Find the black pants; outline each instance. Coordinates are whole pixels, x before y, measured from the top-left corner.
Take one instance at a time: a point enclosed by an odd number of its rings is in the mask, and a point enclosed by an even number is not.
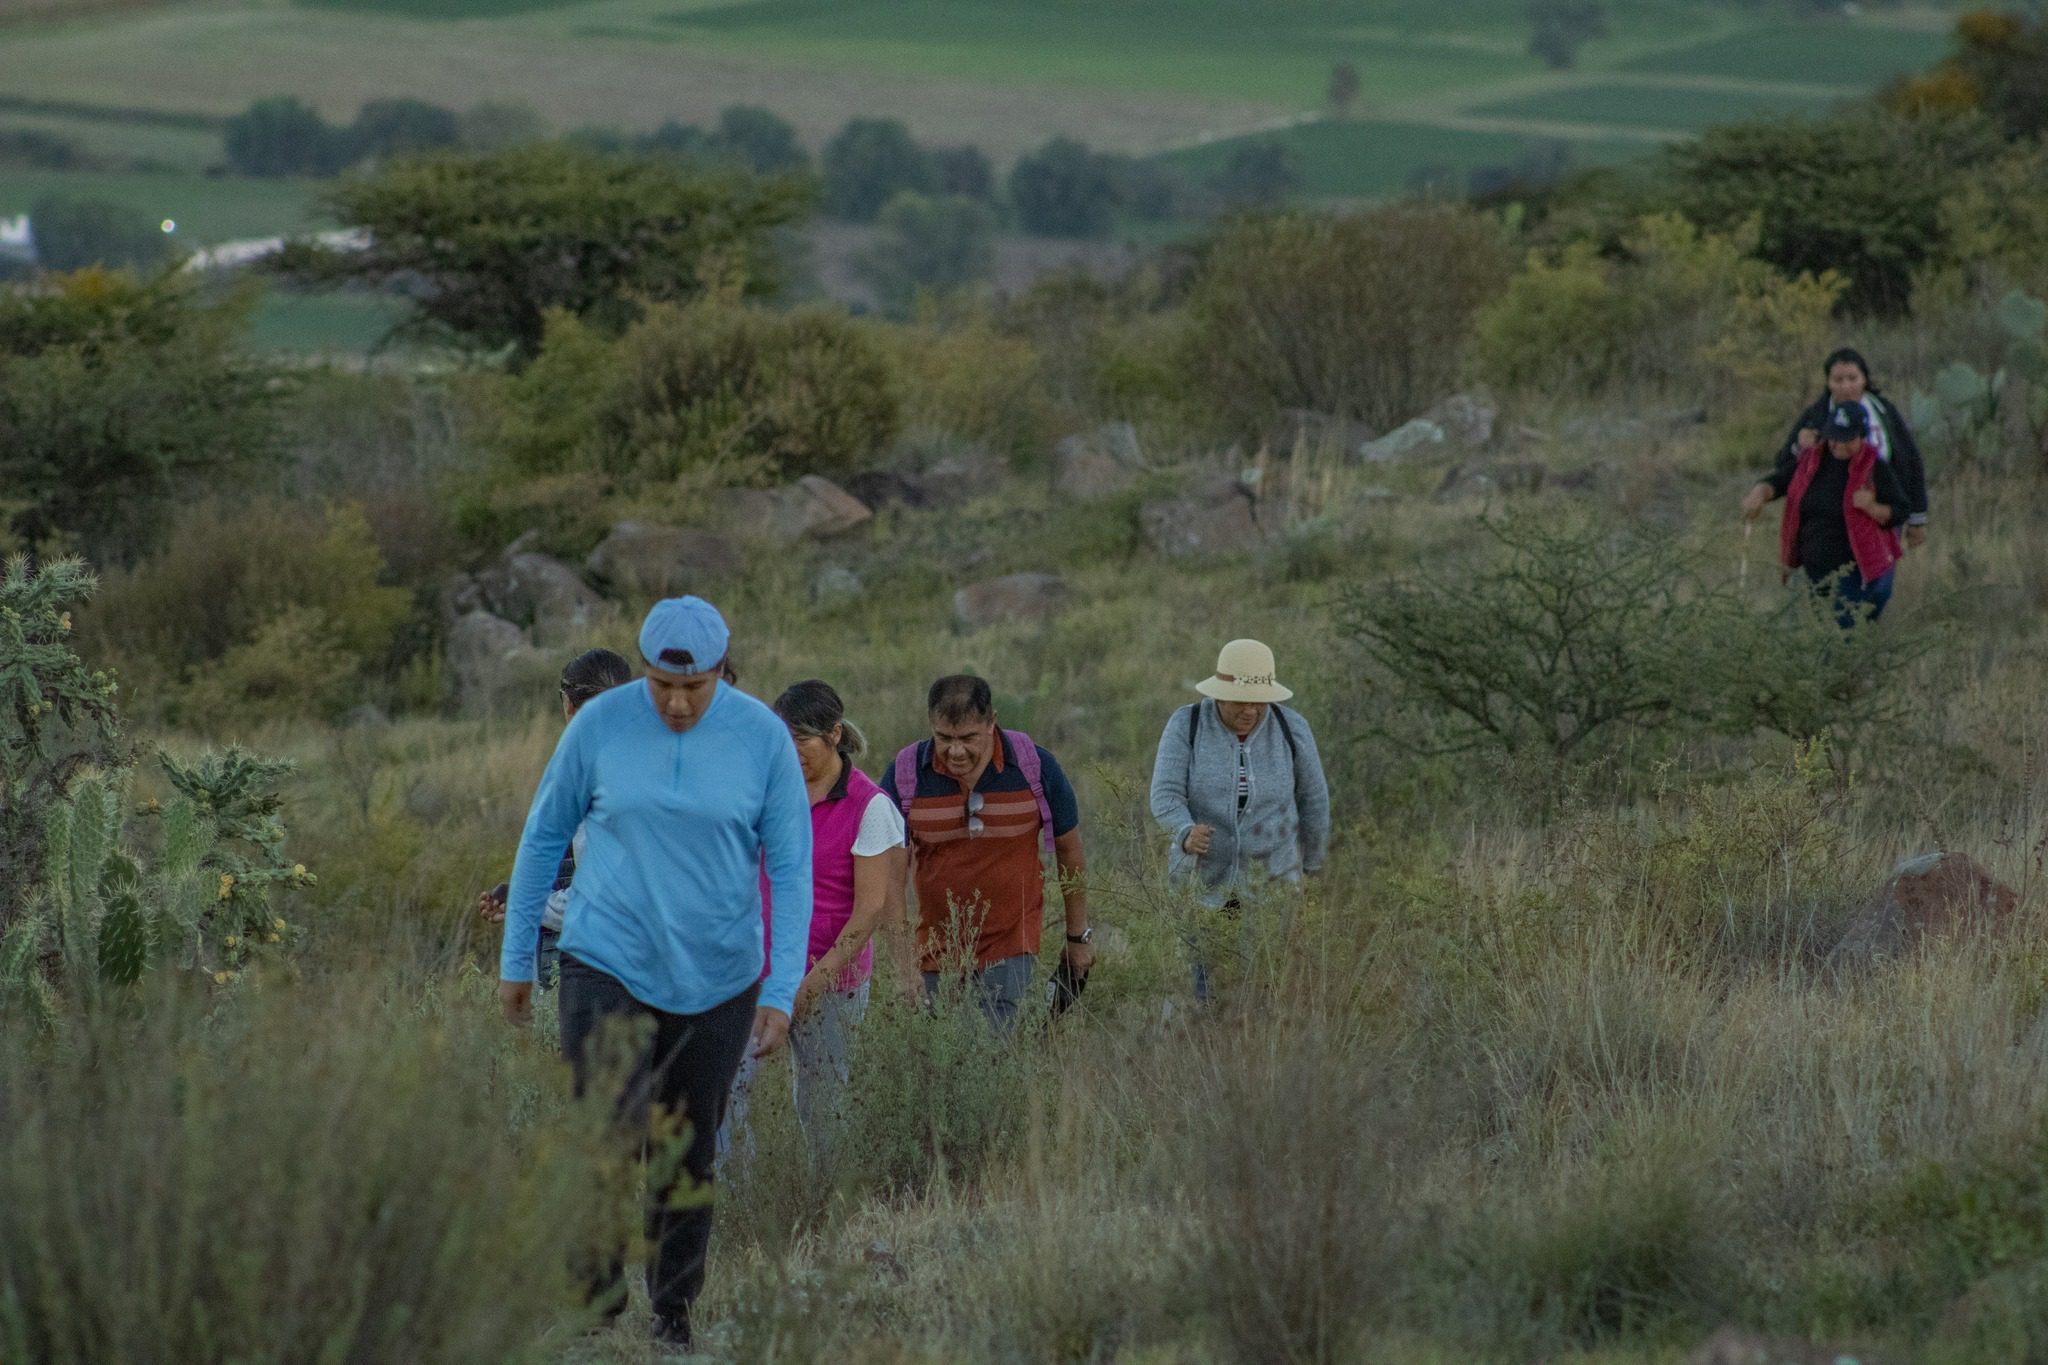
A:
[[[702,1286],[713,1217],[711,1194],[717,1135],[751,1030],[759,984],[700,1014],[680,1015],[658,1010],[632,997],[617,979],[564,953],[560,961],[560,1012],[563,1054],[573,1069],[576,1095],[582,1097],[595,1069],[618,1063],[621,1087],[615,1107],[616,1128],[628,1152],[646,1153],[653,1123],[688,1122],[687,1146],[680,1166],[665,1161],[650,1177],[646,1218],[648,1292],[655,1314],[686,1319]],[[592,1275],[591,1302],[614,1312],[624,1303],[623,1255],[614,1255]],[[627,1047],[623,1054],[609,1053],[607,1047]],[[616,1027],[636,1021],[638,1030]]]

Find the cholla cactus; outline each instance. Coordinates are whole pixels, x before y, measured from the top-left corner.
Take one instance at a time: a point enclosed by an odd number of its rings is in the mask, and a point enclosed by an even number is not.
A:
[[[34,572],[26,555],[10,557],[0,575],[0,778],[11,786],[29,778],[33,765],[49,757],[49,739],[54,728],[69,727],[109,743],[119,731],[114,702],[116,685],[110,674],[89,669],[70,648],[71,609],[95,593],[98,582],[79,558],[67,557],[49,561]]]
[[[70,648],[70,608],[90,595],[97,584],[79,559],[57,559],[32,572],[26,557],[15,557],[0,576],[0,1009],[19,1004],[46,1025],[54,1024],[66,999],[83,1003],[136,981],[166,959],[224,981],[255,952],[284,943],[290,929],[275,903],[279,891],[311,884],[315,878],[286,855],[277,784],[293,766],[232,747],[188,762],[163,755],[160,764],[175,794],[168,802],[149,801],[138,814],[157,823],[153,857],[126,845],[132,760],[114,745],[119,731],[112,676],[89,669]]]

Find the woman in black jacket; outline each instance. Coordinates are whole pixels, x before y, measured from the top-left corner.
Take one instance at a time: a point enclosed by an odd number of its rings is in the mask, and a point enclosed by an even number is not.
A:
[[[1775,479],[1789,483],[1799,451],[1818,442],[1834,409],[1846,403],[1860,403],[1868,413],[1869,440],[1896,477],[1906,499],[1903,522],[1904,545],[1915,549],[1925,543],[1928,506],[1924,466],[1921,454],[1902,413],[1871,384],[1867,362],[1857,350],[1842,347],[1829,355],[1823,367],[1827,390],[1799,417],[1777,455]]]

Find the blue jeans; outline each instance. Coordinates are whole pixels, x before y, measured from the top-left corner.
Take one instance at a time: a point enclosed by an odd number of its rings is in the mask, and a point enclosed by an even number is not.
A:
[[[1876,580],[1866,583],[1859,568],[1851,566],[1842,571],[1839,579],[1835,581],[1832,600],[1837,622],[1843,630],[1851,629],[1861,620],[1875,621],[1881,614],[1892,595],[1896,568],[1889,569]],[[1824,589],[1833,575],[1816,575],[1809,569],[1808,577],[1818,591]]]
[[[972,991],[976,1002],[997,1036],[1006,1037],[1013,1031],[1021,1008],[1028,994],[1036,960],[1035,955],[1023,954],[998,961],[976,970],[971,977]],[[939,990],[942,978],[940,973],[924,972],[923,981],[927,1001],[934,1000]]]

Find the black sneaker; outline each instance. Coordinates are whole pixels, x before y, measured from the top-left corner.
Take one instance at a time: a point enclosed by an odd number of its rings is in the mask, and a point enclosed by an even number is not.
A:
[[[692,1349],[692,1333],[688,1316],[656,1314],[653,1319],[652,1330],[653,1343],[663,1354],[689,1354]]]

